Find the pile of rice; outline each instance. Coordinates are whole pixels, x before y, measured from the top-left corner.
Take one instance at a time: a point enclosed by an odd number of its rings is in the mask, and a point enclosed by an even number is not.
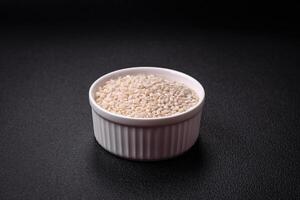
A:
[[[96,91],[96,103],[108,111],[122,115],[135,118],[155,118],[169,116],[184,112],[195,105],[199,100],[199,98],[195,92],[183,84],[175,81],[169,80],[159,76],[150,74],[139,74],[135,75],[128,75],[107,81]]]

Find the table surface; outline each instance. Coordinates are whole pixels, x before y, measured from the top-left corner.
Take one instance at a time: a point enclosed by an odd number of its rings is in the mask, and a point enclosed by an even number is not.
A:
[[[0,199],[247,199],[296,199],[300,197],[299,161],[299,104],[300,98],[299,83],[299,40],[294,35],[255,31],[206,29],[136,28],[132,30],[125,27],[101,29],[59,27],[61,28],[41,27],[37,28],[25,27],[2,29],[0,36]],[[202,83],[206,91],[206,98],[199,140],[186,154],[171,160],[155,162],[137,162],[120,159],[108,153],[97,144],[93,135],[91,112],[88,100],[88,90],[93,81],[105,73],[131,66],[160,66],[179,70],[193,76]]]

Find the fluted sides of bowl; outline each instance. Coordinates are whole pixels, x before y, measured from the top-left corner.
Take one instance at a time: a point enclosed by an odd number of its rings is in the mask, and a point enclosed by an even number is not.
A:
[[[199,134],[200,122],[202,111],[202,109],[192,117],[184,121],[178,123],[159,126],[146,127],[136,126],[130,126],[116,123],[108,120],[99,115],[92,108],[92,113],[94,132],[97,142],[106,150],[116,155],[130,159],[141,160],[157,160],[169,158],[181,154],[190,148],[194,144],[197,139]]]

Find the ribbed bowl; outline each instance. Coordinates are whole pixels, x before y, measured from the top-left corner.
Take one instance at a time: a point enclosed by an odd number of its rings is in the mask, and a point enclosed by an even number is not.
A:
[[[112,153],[121,157],[138,160],[157,160],[170,158],[181,154],[189,149],[196,141],[199,135],[200,122],[204,100],[205,93],[203,88],[199,82],[193,78],[183,73],[173,70],[163,68],[151,67],[136,67],[132,68],[128,68],[112,72],[101,77],[93,83],[90,88],[89,95],[90,104],[92,108],[92,113],[94,132],[96,140],[103,148]],[[95,103],[95,93],[98,87],[110,79],[129,74],[141,74],[156,74],[166,78],[178,81],[183,83],[194,90],[199,97],[199,101],[196,105],[185,112],[175,115],[167,117],[155,118],[148,119],[142,118],[132,118],[116,114],[103,109]]]

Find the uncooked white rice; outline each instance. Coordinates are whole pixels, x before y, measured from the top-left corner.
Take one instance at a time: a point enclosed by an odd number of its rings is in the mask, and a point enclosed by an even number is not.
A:
[[[196,92],[181,83],[163,78],[159,76],[150,74],[138,74],[136,75],[128,75],[112,79],[104,83],[105,84],[97,89],[96,94],[96,103],[108,111],[122,115],[137,118],[153,118],[169,116],[183,112],[194,106],[199,101],[199,97],[197,96]]]

